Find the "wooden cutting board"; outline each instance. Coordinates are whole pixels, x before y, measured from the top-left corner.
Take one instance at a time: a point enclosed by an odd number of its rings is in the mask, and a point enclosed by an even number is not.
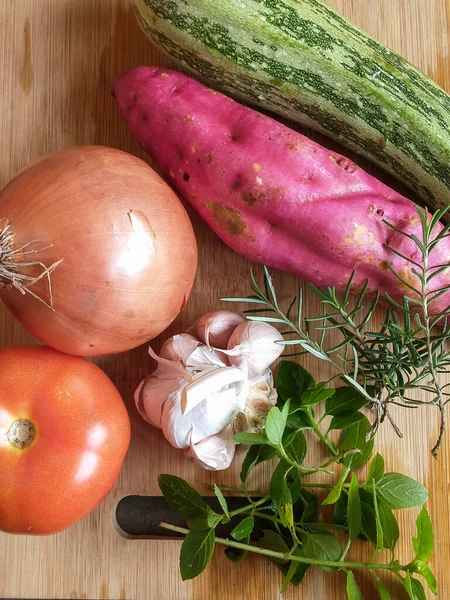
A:
[[[132,541],[121,538],[111,527],[111,511],[119,499],[128,494],[158,494],[156,476],[163,471],[183,476],[203,491],[212,481],[225,485],[237,485],[240,457],[228,471],[211,475],[187,461],[136,414],[132,399],[133,390],[151,366],[144,346],[123,355],[102,358],[97,361],[119,388],[128,407],[133,425],[132,443],[119,480],[108,498],[90,515],[68,531],[52,537],[40,538],[0,535],[0,598],[88,598],[144,600],[277,599],[282,580],[277,569],[263,558],[253,556],[237,567],[227,561],[219,550],[207,571],[194,582],[181,583],[178,571],[179,541]],[[76,144],[101,144],[116,147],[146,158],[120,118],[109,92],[112,79],[121,70],[141,65],[171,65],[149,43],[136,24],[129,0],[0,0],[0,188],[18,169],[45,153]],[[450,7],[449,0],[329,0],[343,14],[413,62],[450,92],[450,59],[448,54]],[[450,568],[449,463],[450,435],[436,463],[428,453],[436,430],[435,413],[424,409],[419,413],[397,414],[405,438],[400,440],[389,426],[385,426],[377,439],[378,449],[384,454],[389,470],[399,470],[423,481],[432,495],[429,505],[436,532],[434,563],[442,599],[450,597]],[[200,314],[220,307],[219,296],[243,294],[246,290],[249,264],[225,247],[198,217],[190,212],[198,239],[200,259],[197,280],[188,306],[169,330],[154,343],[156,350],[168,335],[186,329]],[[344,577],[318,571],[309,574],[301,589],[288,590],[282,597],[344,600]],[[34,343],[33,339],[0,307],[0,345]],[[411,555],[410,541],[417,512],[413,510],[400,514],[401,529],[407,533],[399,544],[403,559]],[[276,272],[274,279],[281,296],[286,299],[295,293],[296,279]],[[377,598],[370,582],[361,579],[365,599]],[[307,293],[307,311],[318,311],[317,300]],[[319,376],[317,363],[307,360],[305,365]],[[354,553],[355,558],[367,556],[362,544]],[[254,481],[256,486],[265,482],[263,469]],[[402,599],[401,593],[393,587],[392,598]],[[321,450],[313,445],[313,459]],[[320,376],[323,380],[328,373],[322,368]]]

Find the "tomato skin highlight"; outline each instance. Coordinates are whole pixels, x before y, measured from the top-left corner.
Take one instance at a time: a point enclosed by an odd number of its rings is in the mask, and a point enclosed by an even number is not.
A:
[[[126,408],[116,387],[101,369],[83,358],[68,355],[43,346],[19,346],[0,350],[0,531],[18,534],[46,535],[59,532],[71,526],[90,512],[107,496],[117,480],[130,442],[130,422]],[[28,419],[35,427],[35,438],[28,447],[21,449],[10,444],[6,436],[10,428],[18,419]]]

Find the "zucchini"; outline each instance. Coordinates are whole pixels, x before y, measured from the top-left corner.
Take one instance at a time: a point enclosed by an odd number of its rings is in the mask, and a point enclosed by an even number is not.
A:
[[[152,41],[179,63],[181,67],[206,82],[238,98],[324,133],[374,162],[406,184],[433,210],[450,203],[450,96],[411,64],[361,31],[320,0],[134,0],[138,22]]]

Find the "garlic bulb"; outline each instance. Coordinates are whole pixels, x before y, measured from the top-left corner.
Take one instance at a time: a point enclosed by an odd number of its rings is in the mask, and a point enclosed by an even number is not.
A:
[[[135,392],[135,402],[140,415],[154,426],[161,428],[167,440],[174,446],[185,450],[186,454],[195,460],[206,469],[215,470],[228,468],[234,455],[236,445],[232,438],[234,431],[260,431],[264,426],[267,413],[276,402],[277,397],[269,367],[282,351],[282,346],[273,342],[282,338],[276,329],[264,323],[246,322],[240,317],[227,311],[207,314],[185,333],[174,336],[165,342],[159,357],[149,347],[149,354],[159,363],[154,373],[142,381]],[[213,341],[222,345],[217,348],[212,346]]]

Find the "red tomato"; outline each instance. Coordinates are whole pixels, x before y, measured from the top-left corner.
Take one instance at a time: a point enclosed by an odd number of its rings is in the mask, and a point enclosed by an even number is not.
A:
[[[85,359],[64,354],[42,346],[24,346],[0,349],[0,530],[11,533],[32,534],[51,534],[66,529],[86,515],[109,493],[119,474],[130,440],[130,423],[126,409],[118,391],[103,371]]]

